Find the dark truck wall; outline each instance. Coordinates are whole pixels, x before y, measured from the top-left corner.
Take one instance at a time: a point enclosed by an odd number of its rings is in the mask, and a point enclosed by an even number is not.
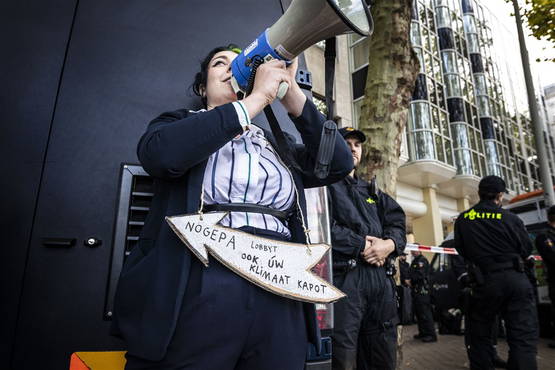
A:
[[[9,369],[27,255],[46,149],[56,101],[58,87],[64,64],[66,47],[70,36],[76,1],[56,0],[48,2],[35,1],[2,1],[0,7],[0,43],[2,50],[0,61],[0,84],[1,88],[0,111],[0,192],[1,196],[0,215],[0,228],[3,239],[0,249],[0,315],[2,322],[0,333],[0,368]]]
[[[0,38],[3,51],[0,79],[2,83],[0,153],[2,206],[0,210],[3,240],[0,271],[2,319],[0,369],[68,369],[71,352],[124,349],[122,343],[108,335],[109,321],[104,318],[121,169],[121,163],[138,163],[135,152],[136,144],[148,121],[163,111],[195,106],[199,103],[188,90],[199,61],[212,47],[232,42],[245,46],[282,14],[282,3],[277,0],[206,1],[98,0],[13,1],[3,1],[0,11],[3,29]],[[44,237],[73,242],[72,247],[46,246]],[[84,240],[94,236],[103,242],[96,248],[85,247]],[[285,115],[280,109],[277,117]]]

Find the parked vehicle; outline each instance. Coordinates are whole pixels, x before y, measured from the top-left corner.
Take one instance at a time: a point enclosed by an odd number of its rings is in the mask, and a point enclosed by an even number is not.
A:
[[[524,223],[529,234],[530,239],[534,242],[537,235],[546,231],[548,227],[545,203],[542,190],[535,191],[519,195],[513,198],[505,208],[518,215]],[[549,297],[548,290],[546,269],[543,262],[539,256],[535,246],[532,254],[536,256],[535,267],[535,275],[537,282],[538,314],[540,325],[540,336],[545,337],[551,337],[553,333],[553,329],[550,323],[550,312],[552,303]]]
[[[135,247],[153,195],[152,181],[138,165],[136,146],[149,121],[162,112],[182,107],[199,109],[199,101],[188,89],[199,64],[198,57],[217,44],[231,42],[243,46],[252,41],[253,33],[264,29],[282,15],[287,1],[254,1],[228,2],[182,1],[163,3],[148,1],[125,2],[103,1],[96,2],[62,1],[53,6],[49,2],[32,0],[23,2],[11,2],[3,23],[11,31],[4,44],[7,56],[3,84],[6,93],[0,103],[3,114],[0,170],[4,177],[0,187],[4,196],[0,213],[3,235],[0,300],[3,323],[0,333],[0,369],[68,369],[73,353],[82,351],[95,355],[101,351],[110,356],[125,349],[123,341],[109,335],[115,287],[126,255]],[[299,138],[284,109],[276,109],[276,115],[284,130]],[[322,327],[329,328],[331,313],[327,306],[318,306]],[[313,358],[307,365],[314,369],[326,360]],[[255,121],[265,128],[270,128],[262,115]],[[306,63],[301,55],[298,66],[306,70]],[[219,27],[206,27],[208,18]],[[317,268],[325,270],[323,261]],[[309,201],[309,210],[316,203]]]

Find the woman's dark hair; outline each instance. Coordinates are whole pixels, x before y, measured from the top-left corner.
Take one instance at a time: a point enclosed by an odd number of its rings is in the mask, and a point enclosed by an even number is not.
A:
[[[215,48],[210,51],[207,55],[200,63],[200,71],[196,73],[193,84],[191,86],[192,90],[196,95],[201,97],[202,103],[206,109],[207,104],[207,100],[206,96],[202,96],[201,91],[201,86],[206,87],[208,66],[214,55],[220,52],[225,51],[231,51],[239,54],[242,50],[234,44],[230,44],[226,46],[220,46]]]

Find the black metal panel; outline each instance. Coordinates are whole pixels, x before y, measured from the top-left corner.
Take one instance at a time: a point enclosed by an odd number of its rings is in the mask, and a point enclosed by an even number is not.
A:
[[[454,38],[453,31],[451,28],[444,27],[438,29],[438,34],[440,50],[453,49],[455,48]]]
[[[426,75],[421,73],[420,74],[419,73],[415,82],[415,88],[413,93],[412,100],[427,100],[428,96],[426,79]]]
[[[463,0],[461,1],[461,5],[463,13],[473,13],[473,9],[472,4],[470,0]]]
[[[471,65],[472,73],[483,73],[484,71],[481,54],[475,53],[471,53],[470,56]]]
[[[492,118],[486,117],[482,117],[484,118],[480,118],[480,122],[482,134],[483,139],[495,139],[495,134],[493,122]]]
[[[462,98],[454,97],[456,98],[448,98],[447,101],[449,116],[449,120],[451,123],[460,122],[465,122],[464,109],[464,102]]]
[[[0,315],[2,322],[0,333],[0,369],[9,369],[14,339],[27,253],[46,147],[68,40],[75,8],[76,0],[59,0],[47,1],[31,0],[27,1],[4,1],[0,6],[0,44],[2,48],[0,83],[3,92],[0,101],[1,122],[0,143],[0,172],[2,176],[0,183],[1,204],[0,211],[0,223],[3,237],[0,255]]]
[[[109,322],[103,318],[115,219],[120,168],[122,162],[137,163],[135,151],[136,144],[148,121],[161,112],[187,106],[194,106],[198,101],[187,91],[199,61],[212,47],[232,42],[245,46],[282,14],[280,1],[245,0],[233,2],[207,2],[202,0],[157,2],[146,0],[129,1],[115,0],[80,0],[56,109],[31,242],[14,357],[15,369],[68,369],[70,353],[77,351],[123,349],[122,344],[108,335]],[[47,248],[41,244],[43,238],[77,239],[72,248]],[[89,236],[102,240],[102,245],[91,249],[83,243]]]

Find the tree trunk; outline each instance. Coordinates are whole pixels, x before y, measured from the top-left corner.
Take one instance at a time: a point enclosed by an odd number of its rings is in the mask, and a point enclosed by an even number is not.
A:
[[[372,13],[374,21],[374,31],[369,44],[370,55],[364,100],[362,106],[359,128],[364,132],[368,139],[363,148],[363,161],[358,173],[369,179],[375,175],[380,188],[387,193],[394,196],[396,191],[397,172],[403,133],[408,117],[408,109],[419,68],[418,59],[411,46],[410,39],[411,11],[412,0],[376,0],[372,9]]]

